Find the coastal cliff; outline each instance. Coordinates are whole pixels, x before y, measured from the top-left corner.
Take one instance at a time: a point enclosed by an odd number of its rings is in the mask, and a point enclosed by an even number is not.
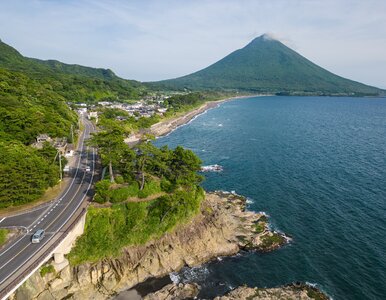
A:
[[[13,299],[107,299],[122,291],[126,290],[151,277],[160,277],[179,270],[184,266],[197,266],[219,256],[233,255],[243,249],[247,250],[254,249],[261,251],[271,251],[288,242],[289,238],[282,234],[269,230],[267,217],[263,214],[245,211],[246,201],[244,197],[230,193],[216,192],[206,194],[206,200],[202,203],[200,213],[192,220],[160,238],[141,246],[123,248],[121,255],[116,258],[107,258],[97,263],[74,266],[68,266],[58,273],[49,273],[42,276],[41,272],[37,272],[21,287],[14,294]]]

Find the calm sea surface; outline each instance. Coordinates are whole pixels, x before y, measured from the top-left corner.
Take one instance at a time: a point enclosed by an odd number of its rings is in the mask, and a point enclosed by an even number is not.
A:
[[[272,287],[296,281],[301,281],[316,284],[335,299],[386,299],[386,99],[343,98],[325,97],[256,97],[223,103],[220,107],[209,111],[167,136],[157,140],[156,145],[182,145],[192,150],[202,158],[204,165],[219,164],[224,167],[223,173],[210,173],[203,184],[206,190],[233,190],[249,198],[249,210],[264,211],[271,216],[273,227],[292,236],[294,241],[288,246],[268,254],[246,253],[230,258],[223,258],[198,268],[186,269],[172,276],[174,280],[198,282],[202,287],[200,297],[208,298],[242,284],[263,287]]]

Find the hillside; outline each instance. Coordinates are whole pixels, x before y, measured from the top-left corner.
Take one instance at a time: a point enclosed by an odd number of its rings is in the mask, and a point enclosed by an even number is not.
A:
[[[122,79],[115,75],[111,70],[107,69],[94,68],[67,64],[54,60],[41,60],[34,58],[25,57],[15,49],[0,40],[0,68],[23,73],[43,84],[49,84],[53,90],[65,98],[69,101],[82,102],[92,102],[102,100],[115,100],[122,101],[130,99],[136,99],[145,91],[145,87],[138,81]]]
[[[77,65],[66,64],[56,60],[42,60],[34,58],[23,57],[18,51],[0,40],[0,65],[5,68],[15,71],[36,72],[47,72],[54,73],[58,72],[64,74],[77,75],[105,80],[110,80],[118,77],[112,71],[108,69],[94,68]]]
[[[361,95],[377,95],[385,91],[340,77],[318,66],[278,41],[271,38],[266,34],[256,38],[243,48],[235,51],[219,61],[206,68],[192,74],[174,79],[151,83],[152,86],[174,89],[186,88],[196,90],[210,89],[219,90],[237,90],[255,92],[293,94],[338,94]]]
[[[41,149],[37,149],[30,146],[35,140],[37,135],[45,133],[51,137],[66,138],[71,142],[71,126],[76,129],[77,123],[76,114],[67,106],[63,97],[53,91],[48,85],[42,84],[21,73],[0,69],[0,208],[19,205],[33,201],[40,197],[47,188],[56,184],[59,178],[59,168],[56,156],[57,150],[48,144]]]
[[[111,71],[67,64],[52,60],[46,61],[24,57],[15,49],[0,41],[0,209],[12,206],[16,206],[35,201],[43,194],[46,189],[57,184],[60,172],[56,149],[48,144],[44,144],[42,150],[31,146],[39,134],[47,134],[52,138],[67,138],[67,142],[72,142],[71,130],[77,129],[77,116],[65,102],[85,102],[92,103],[99,100],[117,100],[124,101],[138,98],[146,90],[140,82],[125,80],[118,77]],[[66,160],[62,159],[62,168]]]

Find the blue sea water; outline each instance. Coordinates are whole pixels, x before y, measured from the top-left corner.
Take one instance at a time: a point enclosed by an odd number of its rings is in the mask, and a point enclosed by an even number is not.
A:
[[[254,97],[223,103],[220,107],[208,111],[187,125],[156,141],[156,145],[182,145],[194,151],[203,160],[203,164],[221,164],[225,170],[221,173],[207,173],[203,185],[206,190],[234,190],[250,199],[249,210],[268,212],[274,228],[293,236],[293,242],[281,249],[270,253],[246,253],[230,258],[223,258],[198,268],[187,268],[174,275],[182,281],[194,281],[202,286],[200,297],[208,298],[243,284],[261,287],[272,287],[296,281],[314,283],[334,299],[386,299],[386,98],[282,97]]]

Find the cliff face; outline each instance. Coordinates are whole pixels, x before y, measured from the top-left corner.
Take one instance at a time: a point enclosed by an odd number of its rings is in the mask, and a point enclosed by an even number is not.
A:
[[[274,288],[252,288],[244,286],[235,289],[223,296],[217,297],[213,300],[281,300],[285,299],[308,300],[326,300],[330,299],[326,295],[316,288],[305,284],[295,283],[290,285]],[[156,292],[148,295],[143,299],[148,300],[173,300],[194,299],[199,293],[200,287],[196,284],[183,284],[170,284]]]
[[[244,299],[253,300],[274,300],[287,299],[310,300],[314,299],[323,300],[328,300],[329,298],[319,290],[315,288],[308,285],[302,284],[292,284],[286,286],[275,288],[260,288],[240,287],[232,291],[225,295],[220,297],[217,297],[213,300],[240,300]]]
[[[216,257],[235,254],[242,249],[250,249],[254,248],[264,251],[268,251],[276,248],[287,241],[283,235],[269,231],[265,215],[245,211],[245,198],[236,195],[221,193],[207,194],[201,209],[201,213],[190,222],[156,240],[141,246],[124,248],[119,258],[107,259],[94,264],[85,264],[74,267],[68,266],[57,274],[49,274],[42,278],[38,271],[20,288],[15,292],[14,299],[73,299],[106,299],[120,291],[128,289],[150,277],[162,276],[180,269],[185,265],[192,266],[199,265]]]

